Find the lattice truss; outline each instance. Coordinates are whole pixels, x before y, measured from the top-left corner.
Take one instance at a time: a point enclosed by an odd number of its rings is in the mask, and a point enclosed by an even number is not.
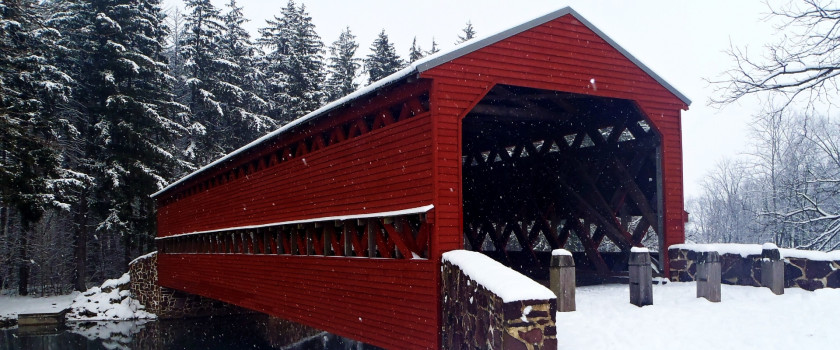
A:
[[[271,226],[267,227],[235,229],[184,235],[159,239],[158,245],[161,252],[173,254],[251,254],[329,256],[342,256],[403,259],[428,258],[430,226],[426,221],[424,215],[399,215],[401,216],[317,222]]]
[[[658,191],[659,171],[657,153],[660,137],[651,128],[632,101],[502,86],[496,86],[463,120],[463,179],[465,245],[470,249],[480,251],[506,262],[523,256],[533,263],[538,263],[538,253],[562,247],[584,252],[592,269],[606,275],[610,269],[602,256],[601,251],[618,250],[627,253],[632,246],[657,245],[660,226]]]

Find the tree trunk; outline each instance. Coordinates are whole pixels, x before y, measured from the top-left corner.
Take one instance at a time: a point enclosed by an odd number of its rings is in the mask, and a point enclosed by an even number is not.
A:
[[[73,284],[75,291],[86,291],[86,279],[87,271],[86,267],[87,255],[87,238],[88,234],[87,229],[87,215],[88,211],[87,202],[87,194],[83,192],[77,209],[74,214],[73,220],[74,232],[73,236],[74,242]]]
[[[29,225],[22,222],[19,242],[20,242],[19,246],[18,285],[18,289],[19,295],[24,296],[28,295],[28,292],[30,260],[27,254],[27,236],[29,233]]]
[[[124,262],[125,271],[128,271],[128,265],[131,260],[132,260],[131,255],[131,234],[129,233],[125,233],[123,234],[124,240],[124,252],[123,250],[124,257],[123,264]]]
[[[4,289],[7,287],[7,283],[11,283],[11,281],[14,271],[12,260],[12,243],[11,234],[9,230],[9,211],[10,209],[4,206],[0,206],[0,236],[4,237],[6,242],[5,252],[6,252],[5,256],[0,260],[7,268],[7,275],[0,283],[0,289]]]

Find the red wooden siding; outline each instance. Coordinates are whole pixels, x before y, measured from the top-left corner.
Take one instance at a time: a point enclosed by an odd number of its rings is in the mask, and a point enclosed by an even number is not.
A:
[[[324,257],[216,254],[163,254],[158,257],[158,270],[160,285],[219,300],[312,326],[336,334],[390,349],[431,349],[437,346],[438,321],[436,288],[437,264],[428,260],[402,260]]]
[[[437,232],[433,240],[433,247],[438,255],[445,251],[463,248],[461,204],[461,120],[494,84],[504,84],[632,100],[636,101],[663,139],[664,208],[666,245],[684,242],[683,222],[682,159],[680,121],[680,110],[688,107],[681,100],[571,15],[566,15],[500,41],[423,72],[421,77],[433,79],[431,106],[434,118],[433,133],[436,145],[434,174],[435,178],[435,216]]]
[[[181,233],[320,217],[380,212],[404,209],[430,204],[432,183],[430,166],[431,156],[431,125],[429,116],[418,116],[371,132],[230,182],[212,189],[179,200],[158,209],[158,229],[160,237]]]

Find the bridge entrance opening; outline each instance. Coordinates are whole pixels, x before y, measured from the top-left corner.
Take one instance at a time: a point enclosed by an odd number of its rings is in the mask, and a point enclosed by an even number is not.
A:
[[[646,246],[662,253],[662,182],[660,154],[661,138],[634,101],[498,84],[464,117],[462,131],[462,154],[464,242],[466,249],[482,252],[535,279],[547,279],[551,249],[564,248],[573,252],[579,274],[585,284],[586,278],[598,280],[626,275],[629,252],[632,246]]]

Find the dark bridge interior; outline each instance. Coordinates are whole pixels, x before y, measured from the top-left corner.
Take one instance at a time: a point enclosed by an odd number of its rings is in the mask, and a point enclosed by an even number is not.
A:
[[[464,118],[462,150],[465,248],[482,252],[536,279],[546,279],[551,249],[563,248],[573,251],[579,274],[605,277],[625,274],[630,247],[645,245],[658,252],[662,225],[660,205],[661,172],[657,155],[660,139],[633,101],[502,85],[498,85]]]

